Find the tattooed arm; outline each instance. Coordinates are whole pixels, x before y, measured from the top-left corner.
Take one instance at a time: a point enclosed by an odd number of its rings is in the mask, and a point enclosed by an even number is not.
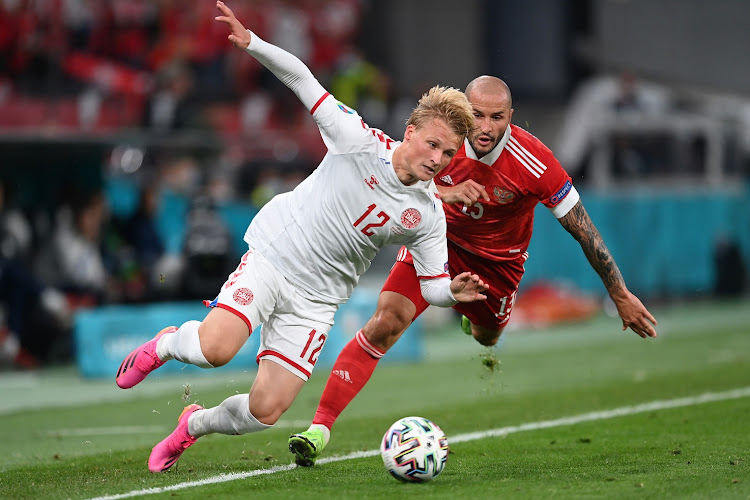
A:
[[[656,336],[656,332],[653,326],[657,323],[655,319],[636,296],[629,292],[620,271],[604,241],[588,215],[580,199],[573,208],[564,216],[558,220],[561,224],[579,243],[589,262],[600,277],[616,306],[623,323],[623,330],[630,328],[643,338]]]

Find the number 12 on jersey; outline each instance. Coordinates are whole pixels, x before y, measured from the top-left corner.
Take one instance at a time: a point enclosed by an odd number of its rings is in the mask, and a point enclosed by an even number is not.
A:
[[[373,236],[374,233],[370,229],[376,227],[381,227],[391,218],[384,212],[380,210],[376,216],[380,219],[379,222],[375,222],[366,224],[365,226],[361,228],[361,232],[367,236]],[[376,204],[371,204],[363,214],[355,221],[353,225],[356,229],[376,208]]]

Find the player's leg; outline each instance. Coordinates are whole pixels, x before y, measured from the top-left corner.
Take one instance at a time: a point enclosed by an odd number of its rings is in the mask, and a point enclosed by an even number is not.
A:
[[[357,332],[354,338],[345,345],[335,361],[323,392],[311,426],[305,431],[291,435],[288,442],[290,451],[294,454],[296,463],[302,466],[312,466],[330,439],[330,430],[339,415],[367,383],[385,351],[371,343],[365,335],[364,328]],[[403,326],[397,322],[390,322],[387,327],[395,330],[378,329],[380,324],[375,318],[380,317],[387,313],[388,304],[399,302],[408,302],[407,309],[415,310],[414,305],[403,296],[390,292],[381,292],[376,313],[367,324],[380,340],[380,344],[392,345],[411,322],[410,315]]]
[[[212,433],[235,435],[261,431],[271,427],[289,407],[311,374],[330,330],[336,310],[335,306],[312,302],[298,295],[279,274],[272,270],[268,275],[274,275],[267,282],[270,288],[278,288],[276,308],[273,313],[259,317],[263,324],[258,355],[259,370],[248,394],[230,396],[217,407],[206,409],[192,405],[187,409],[190,413],[180,419],[177,429],[153,449],[149,462],[149,469],[156,472],[165,470],[172,466],[183,452],[201,436]],[[259,293],[258,301],[263,302],[263,293]]]
[[[281,287],[286,286],[286,281],[278,276],[274,267],[260,255],[250,250],[241,259],[236,271],[230,275],[213,302],[204,302],[212,309],[203,321],[189,321],[178,327],[169,327],[163,330],[153,339],[131,353],[122,363],[115,378],[120,388],[130,388],[140,382],[152,371],[172,359],[206,368],[221,366],[230,361],[244,344],[255,326],[259,325],[274,310],[278,298],[284,296],[280,292]]]
[[[259,363],[259,367],[254,381],[248,394],[234,395],[224,400],[219,406],[197,412],[190,418],[188,431],[195,438],[213,433],[232,435],[240,435],[264,430],[274,425],[279,418],[291,405],[306,381],[277,363],[263,358]]]
[[[210,368],[226,364],[244,344],[249,334],[248,329],[244,322],[232,313],[219,309],[212,309],[202,322],[191,320],[178,327],[168,327],[159,332],[153,339],[135,350],[124,360],[118,371],[116,379],[117,385],[122,388],[129,388],[138,384],[150,373],[164,364],[167,360],[176,359],[187,364],[191,364],[204,368]]]
[[[368,382],[380,359],[395,343],[417,316],[423,312],[428,305],[422,297],[418,279],[409,255],[403,248],[399,255],[399,259],[393,267],[380,294],[375,313],[355,336],[342,350],[335,362],[323,392],[311,426],[309,430],[289,436],[290,451],[295,454],[297,465],[312,466],[330,438],[330,431],[337,418]]]
[[[468,317],[463,316],[462,323],[468,323],[469,334],[471,334],[477,342],[484,346],[490,347],[496,345],[498,342],[504,329],[504,326],[497,327],[493,326],[488,327],[476,324],[470,321]]]
[[[185,450],[194,444],[197,439],[208,434],[217,433],[228,435],[239,435],[262,431],[273,426],[278,419],[289,407],[300,391],[305,381],[282,366],[264,358],[259,364],[258,372],[249,393],[231,396],[215,407],[206,409],[196,404],[186,407],[178,420],[178,425],[174,432],[154,447],[149,458],[149,469],[153,472],[163,472],[175,464]]]
[[[164,335],[175,332],[179,329],[173,325],[165,328],[158,332],[154,338],[135,349],[126,356],[118,368],[116,375],[116,384],[121,388],[125,389],[133,387],[145,379],[147,375],[164,364],[168,359],[164,357],[159,357],[157,353],[158,342]],[[197,326],[195,330],[197,333]]]
[[[219,432],[227,434],[244,433],[239,431],[238,422],[242,422],[246,433],[267,428],[248,416],[248,395],[239,395],[228,398],[217,407],[207,410],[197,404],[187,405],[178,418],[178,424],[173,432],[153,448],[148,461],[149,471],[162,473],[174,465],[186,449],[194,444],[197,438],[211,432]],[[160,343],[160,350],[167,355],[184,362],[196,364],[199,359],[210,366],[221,366],[233,358],[248,338],[248,328],[244,321],[235,314],[223,309],[213,308],[202,322],[190,322],[189,327],[169,334],[164,344]]]
[[[313,424],[323,426],[330,430],[338,416],[368,382],[379,361],[389,348],[396,342],[411,323],[416,313],[416,305],[404,295],[385,290],[380,293],[376,310],[374,314],[352,340],[345,345],[335,362],[313,419]]]
[[[480,275],[484,281],[490,284],[486,301],[456,304],[452,307],[462,314],[461,328],[467,335],[471,335],[481,345],[489,347],[497,345],[512,313],[518,288],[524,272],[524,264],[528,256],[526,252],[516,259],[500,263],[486,261],[472,254],[449,242],[449,263],[452,273],[459,269],[470,269]]]

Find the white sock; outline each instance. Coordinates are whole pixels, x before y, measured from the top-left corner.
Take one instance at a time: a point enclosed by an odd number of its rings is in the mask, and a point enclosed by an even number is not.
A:
[[[177,331],[170,333],[162,334],[157,341],[156,353],[159,358],[164,361],[172,359],[176,359],[184,363],[191,364],[204,368],[214,368],[206,359],[201,349],[198,331],[201,322],[192,320],[183,324]]]
[[[324,425],[320,424],[311,424],[308,430],[314,430],[316,429],[322,431],[322,432],[324,436],[324,445],[327,445],[330,439],[330,429]]]
[[[188,419],[188,432],[196,438],[211,433],[218,433],[230,435],[238,435],[261,431],[273,426],[259,422],[249,411],[249,394],[238,394],[225,399],[219,406],[208,409],[195,411]]]

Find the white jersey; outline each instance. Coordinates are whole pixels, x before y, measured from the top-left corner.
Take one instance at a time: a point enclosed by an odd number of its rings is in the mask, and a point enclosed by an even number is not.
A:
[[[316,170],[291,192],[276,196],[262,208],[249,225],[244,240],[267,259],[293,284],[317,300],[338,304],[345,302],[379,250],[389,244],[404,245],[412,252],[418,275],[423,279],[447,277],[447,252],[445,215],[434,183],[421,181],[407,187],[398,178],[391,162],[394,150],[401,145],[378,130],[369,128],[356,112],[337,101],[310,75],[290,65],[283,52],[253,35],[253,40],[247,50],[270,69],[296,93],[311,112],[329,151]]]
[[[338,304],[345,302],[379,250],[389,244],[406,245],[413,254],[418,274],[423,277],[445,276],[447,257],[445,216],[433,181],[406,186],[398,179],[391,163],[394,149],[400,145],[377,130],[368,128],[357,114],[336,101],[329,94],[313,113],[329,151],[317,169],[291,192],[277,196],[264,206],[251,223],[245,235],[245,241],[269,260],[293,283],[315,297]]]

